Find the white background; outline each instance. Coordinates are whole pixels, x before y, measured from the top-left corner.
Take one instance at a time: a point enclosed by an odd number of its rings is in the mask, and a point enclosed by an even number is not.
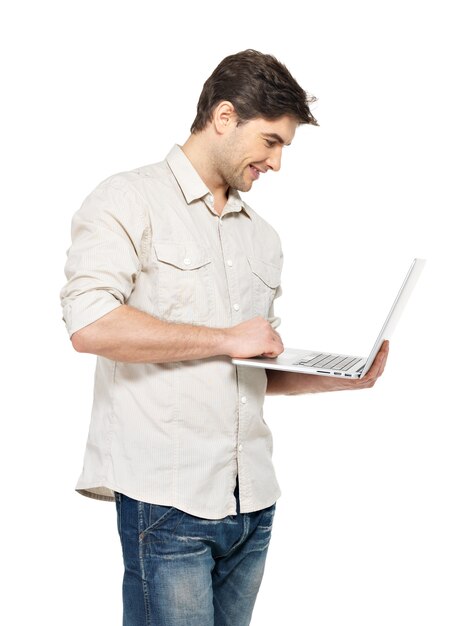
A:
[[[283,297],[277,302],[284,345],[367,353],[413,256],[429,260],[393,339],[388,367],[375,389],[358,392],[267,398],[265,416],[275,435],[274,459],[282,489],[267,566],[252,624],[256,626],[295,624],[312,626],[471,625],[472,555],[470,361],[470,190],[471,154],[470,23],[462,2],[346,1],[272,3],[238,2],[161,3],[142,0],[51,1],[10,3],[0,14],[2,197],[2,409],[1,432],[3,613],[9,612],[8,624],[119,625],[121,618],[121,558],[113,506],[80,497],[73,491],[81,466],[91,407],[94,357],[73,352],[61,319],[59,297],[72,214],[98,182],[116,172],[162,160],[173,144],[186,141],[202,84],[223,56],[251,47],[273,54],[286,64],[303,87],[319,98],[314,110],[321,127],[301,127],[291,147],[285,149],[282,170],[258,181],[246,200],[278,229],[284,245]]]

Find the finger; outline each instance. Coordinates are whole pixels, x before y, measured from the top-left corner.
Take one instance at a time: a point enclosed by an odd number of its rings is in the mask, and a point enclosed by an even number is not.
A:
[[[375,358],[373,363],[373,367],[378,367],[379,370],[382,370],[386,361],[388,355],[389,349],[389,344],[388,340],[385,340]]]
[[[380,353],[378,353],[368,372],[364,378],[364,380],[369,381],[378,378],[380,374],[381,362],[381,358]]]
[[[387,340],[383,342],[382,349],[382,358],[380,370],[379,375],[380,376],[382,375],[385,368],[388,356],[389,350],[389,341]]]
[[[361,380],[365,380],[363,381],[368,385],[371,381],[375,381],[381,374],[381,358],[378,353],[375,359],[368,372]]]
[[[387,358],[389,349],[389,343],[386,339],[383,343],[381,348],[376,356],[372,365],[368,373],[363,379],[368,383],[376,380],[382,375],[385,368]]]
[[[282,348],[284,347],[283,342],[280,336],[278,334],[274,339],[278,345]]]
[[[387,361],[387,355],[385,355],[382,362],[381,368],[379,374],[380,377],[383,373],[384,372]]]

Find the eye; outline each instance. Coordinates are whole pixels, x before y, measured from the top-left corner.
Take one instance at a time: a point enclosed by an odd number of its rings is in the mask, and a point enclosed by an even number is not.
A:
[[[271,141],[267,139],[265,139],[265,144],[266,142],[267,147],[272,148],[276,143],[275,141]]]

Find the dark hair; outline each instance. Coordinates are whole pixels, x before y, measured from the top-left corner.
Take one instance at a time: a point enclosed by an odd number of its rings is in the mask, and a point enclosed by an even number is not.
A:
[[[192,133],[203,130],[211,119],[215,107],[219,102],[227,100],[232,103],[241,123],[257,117],[273,120],[290,114],[301,124],[319,125],[308,107],[317,99],[306,93],[295,80],[286,67],[271,55],[248,49],[223,59],[204,84],[197,106],[197,115],[191,127]]]

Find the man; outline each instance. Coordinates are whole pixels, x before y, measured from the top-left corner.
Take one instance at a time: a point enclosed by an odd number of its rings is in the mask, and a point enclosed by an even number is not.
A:
[[[387,344],[382,348],[368,375],[357,381],[233,366],[230,357],[277,356],[284,350],[272,304],[281,291],[282,250],[277,232],[239,197],[238,191],[248,191],[263,173],[280,170],[282,149],[291,143],[299,124],[318,124],[309,110],[310,99],[283,65],[272,56],[249,50],[225,58],[205,83],[189,138],[183,146],[174,146],[165,161],[108,178],[93,191],[73,218],[72,241],[66,266],[67,283],[61,292],[65,319],[75,350],[98,355],[92,418],[83,471],[76,489],[94,498],[116,501],[125,568],[123,591],[124,625],[240,626],[249,624],[263,572],[276,502],[280,494],[271,460],[271,435],[261,413],[265,394],[291,394],[371,387],[385,367]]]

